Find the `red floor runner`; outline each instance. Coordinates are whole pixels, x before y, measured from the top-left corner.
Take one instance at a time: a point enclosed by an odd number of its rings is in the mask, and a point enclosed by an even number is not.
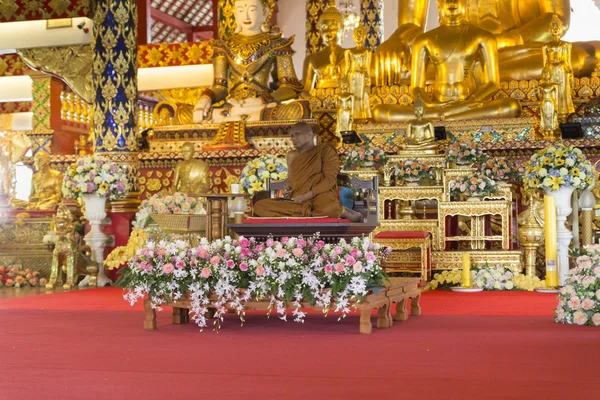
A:
[[[448,399],[594,399],[600,398],[600,329],[555,324],[551,317],[556,297],[524,292],[465,294],[434,292],[424,294],[422,303],[424,314],[367,336],[358,334],[358,316],[352,315],[341,321],[310,313],[305,324],[268,319],[261,313],[250,313],[243,328],[234,315],[227,315],[220,335],[209,330],[200,333],[194,325],[171,325],[169,310],[158,314],[158,331],[142,330],[143,312],[131,308],[121,299],[119,290],[106,288],[0,301],[0,400],[41,399]]]

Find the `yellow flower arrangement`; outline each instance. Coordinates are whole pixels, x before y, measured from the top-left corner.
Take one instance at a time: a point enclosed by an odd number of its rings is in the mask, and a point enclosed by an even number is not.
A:
[[[536,276],[532,277],[520,274],[513,277],[513,282],[516,289],[523,290],[532,291],[539,288],[546,288],[545,282]]]
[[[149,236],[143,229],[138,228],[134,228],[126,246],[121,246],[114,249],[108,256],[104,262],[104,265],[109,269],[115,269],[124,264],[134,257],[136,253],[144,244]]]

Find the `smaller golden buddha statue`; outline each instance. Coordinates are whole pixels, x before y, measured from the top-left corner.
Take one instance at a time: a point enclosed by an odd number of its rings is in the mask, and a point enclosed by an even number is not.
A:
[[[371,119],[371,112],[369,98],[371,84],[370,73],[372,52],[364,46],[367,34],[366,30],[362,27],[358,27],[354,29],[353,38],[357,47],[345,51],[345,68],[344,77],[347,81],[349,86],[349,92],[354,95],[353,112],[353,117],[355,121],[360,120],[365,121]]]
[[[435,132],[433,123],[431,119],[422,119],[425,111],[425,106],[419,95],[413,106],[414,110],[415,119],[408,121],[406,128],[406,141],[399,153],[406,152],[436,153],[438,150],[438,146],[435,140]]]
[[[352,131],[353,121],[353,112],[354,98],[353,94],[346,91],[344,86],[341,94],[336,96],[336,105],[338,109],[337,116],[337,124],[336,129],[337,135],[341,138],[344,132]]]
[[[36,171],[32,177],[31,190],[29,200],[27,201],[16,199],[11,199],[11,208],[15,209],[38,210],[54,210],[60,202],[62,197],[62,185],[64,174],[51,168],[49,164],[50,160],[50,155],[40,150],[34,157],[34,166]]]
[[[552,36],[552,40],[543,47],[544,68],[549,68],[551,77],[551,81],[558,85],[558,89],[556,95],[556,106],[559,122],[563,123],[567,122],[568,116],[575,112],[572,97],[572,91],[573,71],[571,65],[571,43],[560,40],[564,34],[563,23],[557,15],[554,15],[550,24],[550,32]]]
[[[342,35],[344,31],[343,22],[343,16],[336,7],[334,0],[330,0],[330,4],[323,12],[318,21],[318,27],[325,46],[322,50],[312,53],[305,57],[303,68],[303,72],[304,92],[310,93],[313,88],[319,87],[318,82],[319,78],[325,74],[325,70],[331,65],[331,54],[334,53],[336,58],[336,62],[342,71],[345,70],[344,61],[344,55],[345,49],[340,46]],[[339,83],[333,87],[340,87]]]
[[[544,139],[548,139],[552,140],[560,138],[560,134],[558,117],[558,113],[556,105],[556,100],[559,95],[558,92],[558,85],[551,80],[551,71],[549,67],[544,67],[542,73],[542,80],[537,90],[538,96],[540,99],[540,131],[542,134]]]
[[[316,85],[317,88],[335,88],[339,87],[341,76],[341,72],[340,68],[337,64],[337,58],[336,53],[332,51],[330,55],[330,62],[323,73],[324,74],[319,76]]]
[[[210,174],[208,165],[204,161],[200,160],[194,159],[195,153],[193,143],[185,143],[182,147],[181,153],[183,160],[178,162],[174,169],[174,175],[172,187],[172,192],[182,192],[188,194],[205,194],[209,192],[210,188]]]

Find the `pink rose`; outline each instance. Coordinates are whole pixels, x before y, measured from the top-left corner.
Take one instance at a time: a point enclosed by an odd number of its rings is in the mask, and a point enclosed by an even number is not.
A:
[[[166,250],[164,249],[159,249],[157,253],[160,256],[164,256],[162,255],[166,254]]]
[[[285,249],[280,249],[276,251],[276,255],[279,257],[282,257],[286,255],[287,254],[287,250]]]
[[[246,257],[248,257],[251,253],[250,249],[246,248],[242,248],[241,251],[241,256]]]
[[[265,272],[265,268],[262,266],[260,265],[256,267],[256,272],[257,276],[263,276]]]
[[[339,246],[337,246],[334,248],[334,252],[339,255],[343,253],[343,248]]]
[[[359,273],[363,270],[362,263],[359,261],[355,263],[354,262],[353,269],[355,273]]]
[[[201,272],[200,276],[205,279],[207,279],[211,274],[211,270],[209,268],[205,267],[201,270]]]
[[[356,263],[356,259],[355,261],[354,257],[350,256],[346,256],[345,259],[348,264],[348,265],[352,265]]]
[[[340,263],[337,263],[334,268],[335,272],[340,273],[344,271],[344,264]]]
[[[219,264],[220,260],[220,256],[214,255],[216,256],[211,257],[209,262],[210,262],[211,265],[215,265]]]
[[[240,241],[240,246],[244,248],[245,248],[249,247],[250,243],[250,241],[249,240],[245,238],[241,238]]]
[[[246,262],[242,262],[239,267],[241,271],[246,271],[248,268],[248,264]]]
[[[267,247],[272,247],[274,244],[274,240],[271,238],[269,238],[265,243]]]
[[[583,279],[582,284],[586,290],[590,286],[595,282],[596,278],[592,276],[587,276]]]
[[[600,300],[600,289],[596,291],[596,297],[599,301]]]
[[[300,248],[294,248],[292,251],[292,253],[295,257],[299,257],[303,255],[304,253],[304,251]]]
[[[577,311],[574,313],[574,317],[573,320],[575,324],[580,325],[584,325],[587,323],[588,319],[588,317],[586,313],[582,311]]]
[[[375,261],[376,259],[376,257],[374,253],[370,251],[366,253],[365,257],[367,260],[368,261]]]
[[[168,264],[164,264],[162,267],[162,272],[165,274],[171,274],[174,270],[175,269],[173,265],[174,264],[169,263]]]
[[[197,253],[197,257],[206,259],[208,256],[208,251],[204,248],[199,248]]]
[[[581,303],[579,298],[575,296],[573,297],[571,297],[568,301],[568,306],[572,309],[576,309],[580,307]]]
[[[333,266],[331,264],[327,264],[325,267],[325,271],[326,273],[331,274],[333,270]]]
[[[586,310],[590,310],[594,308],[595,304],[595,303],[593,300],[589,299],[584,299],[581,304],[583,309]]]
[[[600,326],[600,313],[595,313],[592,318],[592,321],[595,326]],[[41,285],[41,280],[40,283]]]
[[[297,238],[296,245],[301,248],[302,248],[306,246],[306,240],[305,240],[301,238],[299,238],[298,240]]]
[[[282,245],[286,245],[288,243],[289,239],[289,237],[282,237],[280,241]]]
[[[180,269],[184,268],[185,266],[185,262],[181,260],[177,260],[176,263],[176,267]]]
[[[226,264],[228,268],[234,268],[235,266],[235,264],[233,260],[229,259],[230,260],[227,260]]]
[[[320,240],[318,241],[317,241],[316,245],[318,249],[320,249],[324,247],[325,246],[325,242],[321,240]]]

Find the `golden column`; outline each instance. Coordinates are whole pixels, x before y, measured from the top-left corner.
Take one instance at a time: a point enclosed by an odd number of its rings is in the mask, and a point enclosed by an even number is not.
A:
[[[596,204],[596,199],[593,193],[588,188],[582,192],[581,196],[579,200],[579,204],[581,211],[582,233],[581,241],[583,245],[591,245],[594,243],[593,236],[593,230],[594,208]]]
[[[139,204],[138,183],[137,178],[139,165],[136,140],[138,107],[137,102],[137,6],[135,0],[107,0],[96,3],[94,16],[94,31],[93,76],[94,98],[93,124],[94,130],[94,153],[100,153],[125,167],[128,175],[130,193],[125,200],[112,202],[113,211],[130,212],[136,211]]]

